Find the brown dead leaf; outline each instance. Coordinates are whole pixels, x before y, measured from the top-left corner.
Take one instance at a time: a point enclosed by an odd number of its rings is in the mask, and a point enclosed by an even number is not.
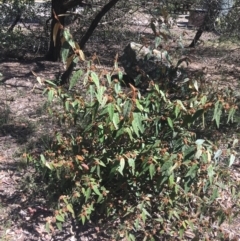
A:
[[[83,161],[84,159],[84,157],[80,155],[76,155],[76,157],[79,161]]]

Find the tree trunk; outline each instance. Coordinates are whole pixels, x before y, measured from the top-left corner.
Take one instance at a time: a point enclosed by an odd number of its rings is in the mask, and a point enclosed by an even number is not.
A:
[[[54,61],[58,61],[60,57],[61,45],[61,41],[60,30],[58,31],[56,39],[56,44],[54,47],[53,34],[53,30],[55,25],[58,21],[54,18],[53,10],[55,11],[56,15],[65,14],[68,10],[77,6],[81,6],[85,7],[90,6],[92,5],[87,3],[81,2],[84,0],[68,0],[70,1],[62,0],[52,0],[52,7],[51,20],[52,18],[51,26],[50,45],[48,52],[45,57],[47,59],[45,60]],[[62,17],[59,17],[60,22],[64,27],[64,16],[60,16]]]
[[[52,0],[52,11],[51,15],[52,19],[51,26],[50,45],[48,52],[45,57],[46,57],[46,60],[51,61],[59,61],[60,56],[61,44],[60,30],[58,31],[56,39],[56,43],[54,47],[53,34],[53,30],[55,25],[58,21],[54,18],[53,10],[55,11],[56,15],[63,14],[65,14],[67,10],[65,9],[64,4],[64,0]],[[60,22],[64,27],[64,17],[59,17]]]
[[[202,24],[198,30],[193,40],[189,46],[190,47],[195,47],[196,44],[200,38],[203,32],[207,30],[207,31],[211,31],[214,30],[214,22],[218,15],[221,3],[221,1],[217,0],[208,0],[205,2],[205,6],[207,10],[206,15]]]
[[[200,28],[197,32],[194,38],[189,46],[189,48],[194,48],[196,44],[200,38],[203,32],[204,31]]]

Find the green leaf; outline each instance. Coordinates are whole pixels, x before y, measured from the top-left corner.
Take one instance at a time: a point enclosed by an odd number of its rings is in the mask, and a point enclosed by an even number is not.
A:
[[[139,221],[140,221],[138,217],[136,220],[135,218],[134,226],[136,230],[139,230],[141,226],[140,227]]]
[[[142,220],[145,225],[146,219],[146,213],[144,212],[142,212],[141,215]]]
[[[106,88],[105,86],[99,86],[101,87],[97,88],[96,96],[99,103],[102,104],[104,92],[105,92]]]
[[[142,76],[140,73],[135,79],[134,77],[134,81],[137,87],[141,82]]]
[[[93,188],[93,190],[97,195],[102,196],[102,194],[100,193],[98,188],[97,185],[95,185],[91,188]]]
[[[107,167],[106,166],[101,160],[98,160],[99,165],[103,167]]]
[[[92,106],[91,110],[92,114],[91,112],[92,116],[92,122],[94,122],[98,113],[99,109],[99,103],[96,102],[95,105]]]
[[[141,111],[145,110],[144,109],[142,105],[140,103],[138,99],[136,99],[135,104],[136,102],[136,107]]]
[[[104,95],[104,96],[101,103],[101,107],[99,107],[103,109],[105,106],[108,100],[108,96],[106,95]]]
[[[103,143],[105,139],[104,130],[104,128],[102,124],[99,124],[97,128],[98,128],[98,136],[100,143]]]
[[[207,96],[205,94],[201,99],[200,101],[202,105],[205,105],[207,101]]]
[[[100,179],[101,175],[100,170],[100,166],[99,165],[95,166],[97,165],[93,166],[91,169],[91,173],[92,173],[96,170],[98,176]]]
[[[128,127],[124,129],[124,133],[125,132],[128,134],[131,141],[134,139],[132,135],[132,130]]]
[[[236,111],[237,110],[233,107],[232,107],[229,112],[228,117],[227,123],[229,123],[231,120],[233,123],[233,118]]]
[[[56,222],[56,225],[59,230],[62,231],[62,223],[60,222]]]
[[[75,48],[75,43],[72,38],[72,36],[69,30],[65,28],[64,27],[63,35],[65,39],[72,48]]]
[[[195,159],[197,159],[197,160],[201,157],[203,152],[202,148],[198,148],[197,152],[195,154]]]
[[[187,161],[194,158],[195,154],[196,148],[197,147],[193,146],[188,147],[188,145],[184,151],[184,161]]]
[[[212,164],[210,165],[209,166],[207,169],[209,179],[210,183],[211,184],[212,184],[214,175],[215,174]]]
[[[155,168],[155,166],[152,162],[149,166],[149,172],[151,180],[152,180],[154,175],[156,171]]]
[[[68,204],[67,206],[67,210],[71,213],[73,214],[74,217],[74,211],[72,205],[73,204]]]
[[[100,87],[99,79],[96,73],[95,72],[91,72],[91,77],[97,88],[98,90]]]
[[[85,192],[84,194],[85,196],[85,202],[87,202],[91,194],[91,189],[89,186],[88,188]]]
[[[130,170],[134,176],[135,172],[135,159],[131,158],[128,158],[128,163],[131,168],[130,169]]]
[[[70,80],[69,90],[71,90],[76,84],[80,79],[83,73],[83,71],[81,70],[77,70],[72,76]]]
[[[100,203],[103,199],[103,195],[99,195],[97,201],[97,203]]]
[[[220,123],[220,119],[222,112],[222,105],[220,101],[218,100],[215,104],[213,119],[213,121],[214,119],[218,128],[219,128]]]
[[[134,121],[132,122],[132,126],[134,133],[138,136],[136,137],[140,137],[138,127],[136,121]]]
[[[90,85],[88,91],[88,92],[90,96],[90,101],[92,105],[94,103],[95,93],[94,86],[92,85]]]
[[[128,237],[129,241],[135,241],[136,240],[134,235],[133,234],[129,234]]]
[[[40,157],[41,160],[44,165],[45,165],[46,161],[46,160],[43,154],[41,154]]]
[[[53,170],[54,169],[51,163],[46,161],[45,164],[45,165],[48,169]]]
[[[108,72],[106,77],[107,77],[108,84],[111,85],[112,79],[111,81],[111,77],[109,73]]]
[[[118,113],[114,113],[113,118],[112,120],[114,125],[115,129],[118,129],[119,119],[119,114]]]
[[[161,90],[159,90],[159,92],[164,101],[167,102],[166,96],[164,92]]]
[[[108,112],[110,120],[111,121],[113,121],[114,111],[114,104],[113,103],[109,103],[108,106]]]
[[[180,218],[177,212],[178,211],[173,211],[173,215],[179,220]],[[184,221],[183,220],[184,226],[186,229],[186,225]]]
[[[143,213],[147,216],[150,217],[151,217],[151,216],[148,211],[144,208],[142,208]]]
[[[86,220],[86,219],[85,215],[81,215],[82,224],[84,225]]]
[[[171,160],[169,160],[165,162],[164,163],[161,168],[161,172],[168,172],[172,166],[173,165],[173,161]]]
[[[70,104],[69,100],[66,100],[65,103],[65,107],[66,111],[69,111],[69,104]]]
[[[197,174],[197,172],[199,168],[200,167],[196,164],[195,164],[192,166],[191,167],[188,171],[185,177],[188,177],[195,178]]]
[[[187,111],[186,107],[184,106],[181,100],[177,100],[177,104],[181,107],[182,110]]]
[[[174,183],[174,174],[172,173],[169,177],[169,184],[170,188],[172,188]]]
[[[136,113],[135,111],[133,114],[133,118],[134,120],[132,121],[136,122],[137,127],[140,131],[143,135],[145,129],[144,128],[142,118],[142,114],[138,112]]]
[[[53,100],[55,91],[52,89],[51,88],[48,92],[48,99],[51,103]]]
[[[185,230],[184,228],[180,228],[179,231],[179,235],[182,240]]]
[[[62,215],[58,214],[56,217],[57,220],[61,222],[64,222],[64,215]]]
[[[169,126],[170,126],[171,129],[173,129],[173,123],[170,117],[167,117],[167,121]]]
[[[175,117],[177,118],[180,112],[180,107],[181,106],[177,105],[175,107]]]
[[[118,77],[120,81],[123,81],[123,74],[120,70],[118,73]]]
[[[140,137],[139,132],[138,126],[138,122],[134,119],[132,122],[132,125],[134,133],[138,136],[136,137]]]
[[[119,137],[125,133],[124,128],[118,128],[120,129],[116,131],[115,129],[115,134],[114,132],[112,136],[115,138],[118,138]]]
[[[45,82],[53,86],[53,87],[57,87],[57,85],[51,81],[49,80],[44,80],[44,82]]]
[[[128,101],[125,101],[123,108],[123,114],[124,118],[128,118],[130,115],[132,108],[132,101],[130,100],[126,100]]]
[[[118,94],[120,91],[121,93],[121,87],[120,83],[115,83],[114,86],[115,93]]]

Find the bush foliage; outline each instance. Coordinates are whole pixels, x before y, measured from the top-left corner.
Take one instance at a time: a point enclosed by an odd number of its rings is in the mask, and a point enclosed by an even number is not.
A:
[[[90,61],[87,69],[76,70],[71,77],[69,88],[60,87],[49,81],[46,91],[50,102],[57,100],[62,104],[61,110],[53,104],[52,111],[60,121],[63,131],[57,132],[50,148],[41,154],[41,166],[40,171],[47,172],[48,182],[61,192],[59,196],[59,205],[53,218],[48,220],[46,226],[48,230],[53,229],[55,224],[61,229],[64,222],[71,217],[84,223],[92,220],[104,224],[106,220],[110,221],[112,226],[106,231],[110,237],[117,239],[127,238],[127,240],[169,240],[179,236],[183,240],[194,237],[198,240],[204,240],[208,237],[213,240],[223,240],[224,235],[218,227],[226,220],[230,219],[229,213],[219,204],[219,198],[229,180],[229,169],[236,156],[228,149],[229,158],[221,156],[221,151],[216,145],[217,140],[209,140],[198,136],[198,130],[203,130],[207,125],[209,129],[219,127],[222,123],[232,121],[237,108],[234,100],[227,90],[217,90],[214,94],[196,80],[185,79],[182,83],[173,86],[166,80],[164,84],[150,81],[147,92],[143,94],[135,86],[124,87],[121,82],[122,74],[119,70],[119,79],[111,80],[111,72],[103,74],[94,71],[94,63]],[[62,57],[68,67],[71,61],[84,60],[84,55],[67,30],[64,30],[65,43],[63,44]],[[79,79],[83,82],[84,88],[79,92]],[[73,54],[69,57],[69,47],[73,50]],[[189,232],[193,235],[188,237]]]

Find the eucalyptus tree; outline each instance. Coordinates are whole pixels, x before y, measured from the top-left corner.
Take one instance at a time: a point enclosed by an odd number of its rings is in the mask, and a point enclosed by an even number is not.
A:
[[[74,8],[79,7],[77,6],[84,7],[92,7],[92,5],[83,1],[84,0],[52,0],[52,9],[51,20],[52,18],[51,27],[51,32],[50,47],[48,52],[46,56],[47,60],[56,61],[59,59],[61,46],[61,35],[60,37],[61,28],[63,28],[65,24],[64,21],[67,11]],[[80,48],[83,48],[85,44],[88,40],[99,23],[104,15],[120,0],[111,0],[103,6],[101,10],[97,13],[95,17],[92,21],[89,27],[86,32],[81,39],[79,44]],[[57,28],[55,27],[58,26]]]

